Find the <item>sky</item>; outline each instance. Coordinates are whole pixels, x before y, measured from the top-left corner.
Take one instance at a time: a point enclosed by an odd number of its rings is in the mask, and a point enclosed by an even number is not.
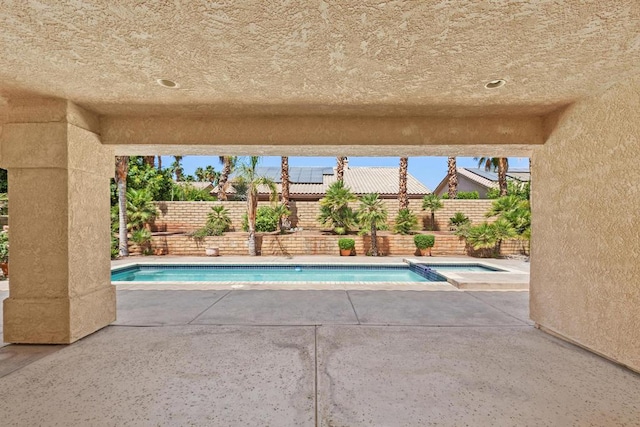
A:
[[[430,190],[434,190],[447,173],[447,157],[409,157],[408,168],[410,174],[427,186]],[[216,171],[220,172],[222,168],[217,156],[184,156],[182,161],[185,174],[193,175],[197,167],[213,166]],[[349,166],[380,166],[399,167],[399,157],[349,157]],[[333,167],[336,163],[336,157],[289,157],[289,166],[314,166]],[[259,166],[273,166],[280,167],[280,157],[270,156],[263,156],[260,162]],[[528,158],[509,158],[509,168],[528,168]],[[457,157],[457,167],[470,167],[477,168],[478,162],[469,157]],[[170,156],[162,156],[163,167],[167,167],[175,160]]]

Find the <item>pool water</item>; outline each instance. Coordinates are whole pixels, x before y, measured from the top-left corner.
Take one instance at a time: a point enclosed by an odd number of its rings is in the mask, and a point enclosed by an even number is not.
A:
[[[112,281],[143,282],[270,282],[410,282],[419,283],[446,280],[431,274],[422,275],[408,266],[386,266],[382,267],[358,266],[310,266],[280,265],[276,266],[234,265],[181,266],[159,265],[140,265],[112,271]]]

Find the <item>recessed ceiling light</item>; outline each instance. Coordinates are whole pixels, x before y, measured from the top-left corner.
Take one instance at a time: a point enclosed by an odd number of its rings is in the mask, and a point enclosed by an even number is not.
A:
[[[179,84],[174,81],[166,79],[157,79],[156,81],[159,85],[167,88],[171,88],[176,89],[174,88],[179,88]]]
[[[490,89],[495,89],[504,86],[506,83],[506,81],[502,79],[497,79],[488,82],[485,84],[485,88]]]

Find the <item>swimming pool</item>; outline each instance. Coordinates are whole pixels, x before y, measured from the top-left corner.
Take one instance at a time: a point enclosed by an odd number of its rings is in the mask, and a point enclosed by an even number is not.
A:
[[[308,282],[312,283],[325,282],[407,282],[414,283],[447,281],[444,277],[427,268],[419,268],[413,265],[389,265],[385,266],[357,265],[166,265],[143,264],[114,269],[111,276],[112,282]]]

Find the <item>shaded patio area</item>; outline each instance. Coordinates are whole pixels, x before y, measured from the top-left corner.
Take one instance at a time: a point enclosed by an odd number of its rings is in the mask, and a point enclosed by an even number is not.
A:
[[[604,359],[535,329],[528,316],[528,291],[501,292],[454,291],[378,290],[118,290],[118,322],[70,346],[6,346],[0,349],[0,408],[5,425],[276,425],[280,426],[441,425],[636,425],[640,399],[640,377]]]

